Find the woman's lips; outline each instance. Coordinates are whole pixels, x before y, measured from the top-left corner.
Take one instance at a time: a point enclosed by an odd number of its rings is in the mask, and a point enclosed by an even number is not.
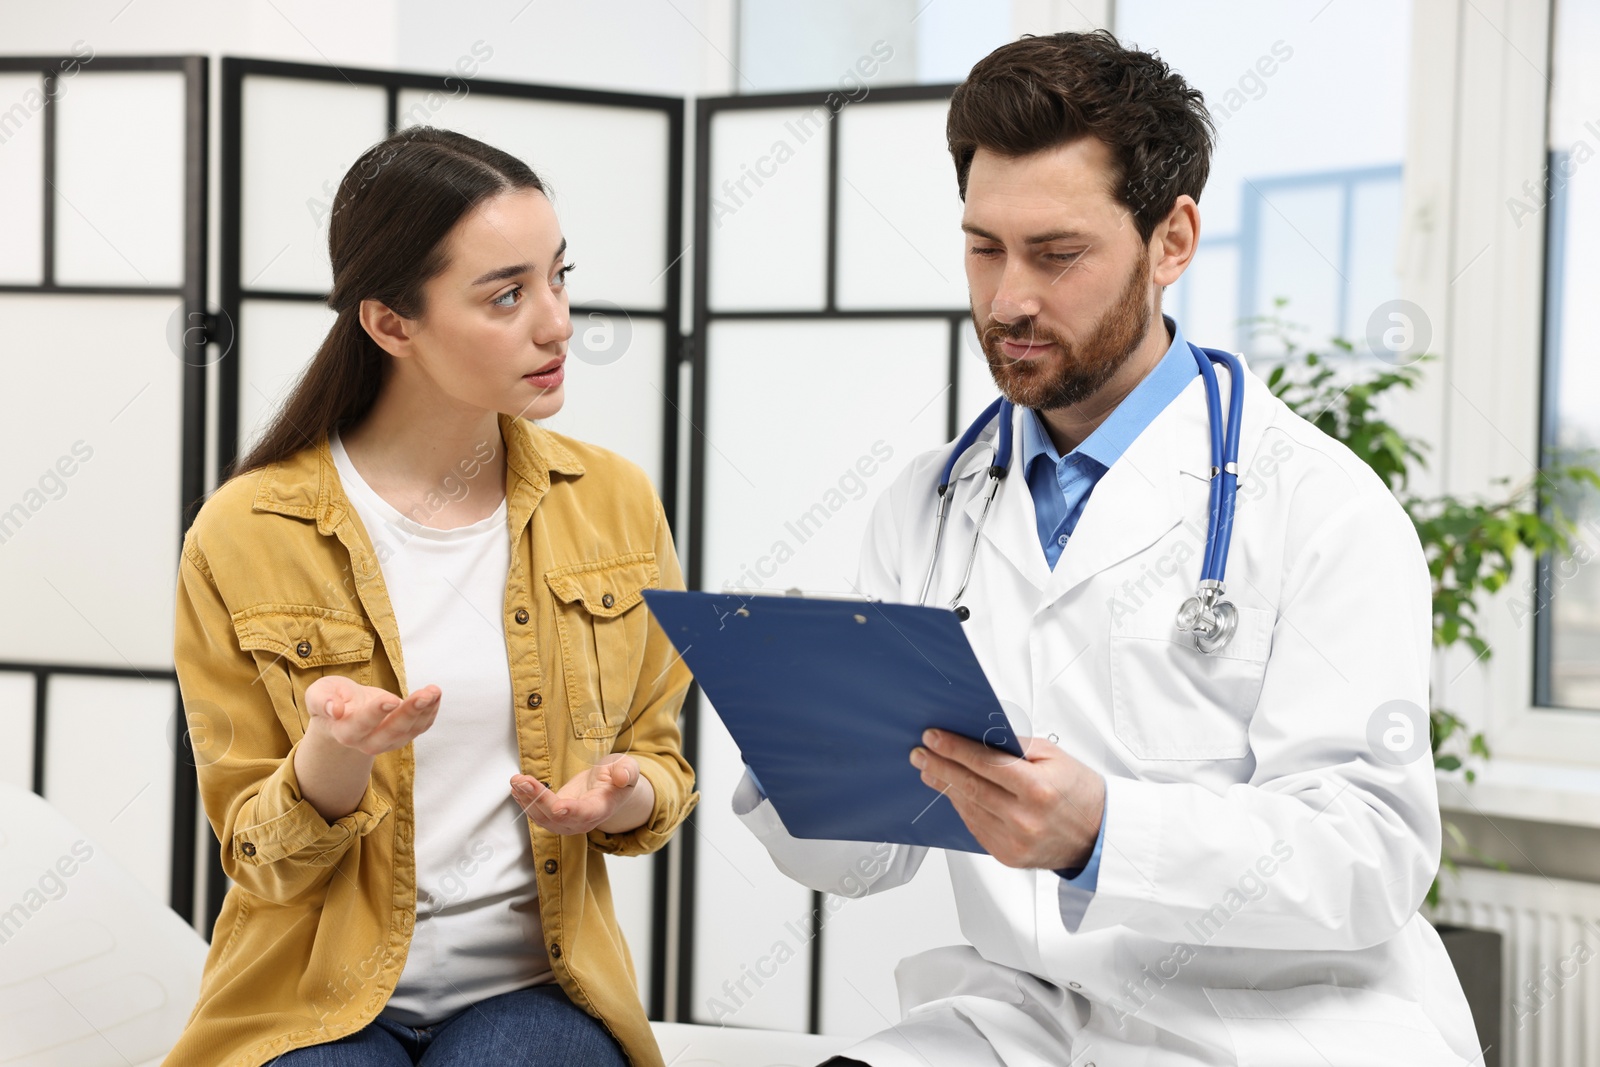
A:
[[[524,375],[523,380],[540,388],[549,389],[561,384],[564,378],[564,359],[557,361],[540,371]]]

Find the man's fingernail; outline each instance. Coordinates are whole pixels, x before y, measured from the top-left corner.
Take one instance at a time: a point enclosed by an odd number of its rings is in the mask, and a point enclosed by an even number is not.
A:
[[[916,767],[920,769],[926,762],[926,756],[924,750],[920,748],[912,749],[910,756],[910,762]]]
[[[930,728],[923,732],[923,739],[924,743],[930,746],[936,745],[940,739],[940,734],[938,730]]]
[[[555,810],[554,814],[558,816],[565,816],[567,813],[567,809],[563,808]]]
[[[386,702],[381,705],[381,711],[388,712],[393,710],[399,706],[398,702],[394,702]]]
[[[431,694],[417,701],[417,707],[420,709],[425,709],[431,706],[436,701],[436,695]]]

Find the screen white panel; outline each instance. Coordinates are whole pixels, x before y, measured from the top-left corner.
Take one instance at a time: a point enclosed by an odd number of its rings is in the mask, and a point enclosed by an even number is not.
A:
[[[311,360],[338,316],[321,302],[303,301],[247,300],[242,302],[238,326],[240,366],[239,426],[241,455],[249,449]]]
[[[961,345],[958,368],[957,436],[1000,394],[978,342],[975,328],[969,317],[960,324]]]
[[[855,586],[860,545],[874,502],[916,453],[943,443],[948,384],[948,322],[898,320],[826,322],[717,322],[711,326],[707,344],[708,390],[704,588],[735,586],[847,591]],[[808,1018],[810,892],[779,873],[764,849],[731,812],[730,797],[742,770],[736,746],[708,704],[702,710],[697,774],[703,798],[695,819],[698,832],[694,1004],[696,1021],[803,1030]]]
[[[174,754],[169,734],[177,697],[176,685],[166,681],[54,675],[48,688],[44,797],[89,838],[100,843],[159,900],[169,898]]]
[[[242,101],[242,188],[241,281],[246,289],[326,292],[333,286],[328,250],[328,220],[339,184],[363,151],[386,136],[386,92],[380,87],[253,75],[244,78]]]
[[[613,908],[634,963],[641,1001],[649,1004],[652,957],[652,905],[654,896],[653,873],[654,855],[627,857],[607,856],[605,860],[613,901]]]
[[[6,206],[0,214],[0,283],[38,284],[42,279],[43,113],[44,101],[42,76],[37,74],[0,74],[0,99],[8,108],[0,118],[0,203]]]
[[[711,122],[710,209],[711,258],[708,303],[713,310],[822,309],[826,299],[827,193],[829,110],[820,105],[810,109],[733,110],[716,113]]]
[[[856,583],[859,548],[874,501],[916,453],[945,442],[949,330],[946,320],[862,320],[807,322],[717,321],[710,326],[707,351],[707,436],[704,588],[797,586],[818,591],[846,592]]]
[[[809,1012],[811,892],[777,870],[763,845],[737,819],[730,806],[732,792],[743,772],[738,748],[702,694],[696,784],[702,796],[691,827],[696,836],[694,969],[690,1022],[801,1031],[807,1029]]]
[[[570,343],[563,390],[565,397],[561,411],[540,423],[551,429],[613,450],[641,465],[661,492],[664,392],[663,326],[660,321],[612,313],[591,315],[575,311],[572,316],[574,334]]]
[[[25,789],[32,789],[33,769],[35,686],[33,675],[19,672],[0,672],[0,783],[15,785]]]
[[[485,142],[521,159],[547,184],[569,246],[570,261],[580,264],[569,288],[574,304],[608,300],[625,307],[659,309],[664,306],[668,257],[664,258],[668,204],[667,175],[668,117],[661,111],[600,105],[559,103],[497,96],[481,91],[455,98],[419,90],[402,90],[398,99],[400,127],[422,124],[447,127]]]
[[[69,90],[58,99],[55,216],[57,281],[66,284],[180,285],[182,280],[185,141],[185,80],[181,72],[83,72],[71,79]]]
[[[894,970],[901,959],[930,948],[966,942],[957,917],[955,900],[943,852],[931,849],[911,882],[879,894],[856,899],[830,898],[827,903],[835,909],[823,925],[821,1032],[859,1038],[886,1028],[901,1019]]]
[[[969,304],[963,262],[964,235],[960,229],[962,207],[945,138],[946,100],[879,104],[845,109],[840,115],[838,218],[837,306],[841,308],[961,308]]]
[[[175,298],[0,294],[0,321],[7,325],[6,393],[27,401],[13,406],[0,428],[0,593],[0,603],[27,607],[0,613],[0,648],[16,660],[146,666],[170,665],[180,508],[181,361],[168,346],[182,307]]]

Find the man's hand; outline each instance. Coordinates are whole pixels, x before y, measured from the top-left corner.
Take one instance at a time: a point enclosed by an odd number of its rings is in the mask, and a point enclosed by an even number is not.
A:
[[[931,729],[923,733],[923,745],[913,749],[909,761],[921,770],[922,782],[947,795],[966,826],[985,850],[1008,867],[1056,870],[1083,866],[1088,860],[1099,831],[1105,796],[1104,777],[1043,738],[1018,738],[1026,757],[1020,758],[965,737]]]
[[[612,833],[621,833],[643,824],[655,809],[655,795],[650,781],[642,775],[634,757],[613,753],[599,764],[579,773],[557,791],[552,791],[536,779],[519,773],[510,779],[513,795],[528,817],[544,828],[563,835],[585,834],[596,828]]]

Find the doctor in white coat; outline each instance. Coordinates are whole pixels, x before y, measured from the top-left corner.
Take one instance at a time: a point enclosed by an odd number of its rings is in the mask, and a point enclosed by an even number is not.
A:
[[[964,628],[995,691],[1020,719],[1027,759],[1000,758],[969,739],[930,736],[908,755],[930,788],[944,791],[988,854],[946,854],[965,943],[907,958],[896,970],[904,1019],[829,1062],[890,1067],[1207,1064],[1424,1067],[1475,1062],[1480,1055],[1465,997],[1438,936],[1417,910],[1439,863],[1441,830],[1427,729],[1431,612],[1429,576],[1415,530],[1385,484],[1350,451],[1289,410],[1253,373],[1245,373],[1237,509],[1225,582],[1239,625],[1222,650],[1202,654],[1174,622],[1178,607],[1196,588],[1206,535],[1209,459],[1207,408],[1193,355],[1159,298],[1193,259],[1213,133],[1199,96],[1159,60],[1100,33],[1019,39],[981,60],[953,97],[947,132],[965,205],[966,263],[975,323],[997,385],[1015,404],[1011,467],[979,532],[998,426],[991,423],[954,469],[950,515],[927,602],[952,605],[971,555]],[[734,794],[734,809],[787,875],[816,890],[845,895],[889,891],[916,875],[926,848],[794,839],[748,772]],[[875,504],[860,565],[859,591],[886,600],[918,602],[933,553],[938,480],[949,446],[918,456]]]

